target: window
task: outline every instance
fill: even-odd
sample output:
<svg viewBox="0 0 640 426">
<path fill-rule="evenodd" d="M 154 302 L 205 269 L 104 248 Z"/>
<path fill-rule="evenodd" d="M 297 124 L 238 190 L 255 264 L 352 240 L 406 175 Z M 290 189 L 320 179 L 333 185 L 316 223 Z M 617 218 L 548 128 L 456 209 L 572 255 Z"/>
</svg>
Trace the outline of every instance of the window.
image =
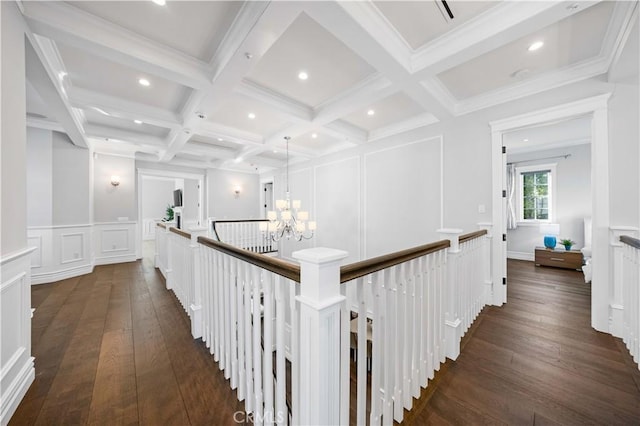
<svg viewBox="0 0 640 426">
<path fill-rule="evenodd" d="M 517 171 L 519 178 L 518 196 L 519 212 L 519 222 L 546 222 L 551 221 L 553 214 L 553 177 L 555 170 L 555 165 L 538 165 L 518 168 Z"/>
</svg>

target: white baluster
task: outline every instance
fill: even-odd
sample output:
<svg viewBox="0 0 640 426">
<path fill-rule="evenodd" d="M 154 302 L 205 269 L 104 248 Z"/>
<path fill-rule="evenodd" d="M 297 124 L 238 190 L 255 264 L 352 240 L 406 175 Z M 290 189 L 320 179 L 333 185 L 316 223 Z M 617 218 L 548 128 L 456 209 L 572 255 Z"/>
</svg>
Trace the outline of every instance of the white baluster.
<svg viewBox="0 0 640 426">
<path fill-rule="evenodd" d="M 356 404 L 357 412 L 356 422 L 360 425 L 366 424 L 367 365 L 367 312 L 363 287 L 365 278 L 358 278 L 356 281 L 356 297 L 358 309 L 357 326 L 357 383 L 356 396 L 357 400 Z"/>
<path fill-rule="evenodd" d="M 276 383 L 277 381 L 275 400 L 276 398 L 276 420 L 279 425 L 286 424 L 288 419 L 288 412 L 286 404 L 286 374 L 285 351 L 285 315 L 286 302 L 284 296 L 285 284 L 285 280 L 279 276 L 275 276 L 276 302 Z"/>
<path fill-rule="evenodd" d="M 261 425 L 264 419 L 263 410 L 264 393 L 263 386 L 262 358 L 261 331 L 261 288 L 260 269 L 252 265 L 251 269 L 252 283 L 253 285 L 252 290 L 253 304 L 252 308 L 253 312 L 253 348 L 254 370 L 254 396 L 255 400 L 254 413 L 254 424 Z"/>
<path fill-rule="evenodd" d="M 340 286 L 340 294 L 344 297 L 344 301 L 341 306 L 340 316 L 341 318 L 341 339 L 340 388 L 340 424 L 344 425 L 349 424 L 350 406 L 350 375 L 351 371 L 350 364 L 350 323 L 351 319 L 349 301 L 347 295 L 348 287 L 353 282 L 345 283 Z"/>
<path fill-rule="evenodd" d="M 273 356 L 273 300 L 273 292 L 272 273 L 264 271 L 264 362 L 264 403 L 265 407 L 264 414 L 265 421 L 272 422 L 275 420 L 274 411 Z"/>
</svg>

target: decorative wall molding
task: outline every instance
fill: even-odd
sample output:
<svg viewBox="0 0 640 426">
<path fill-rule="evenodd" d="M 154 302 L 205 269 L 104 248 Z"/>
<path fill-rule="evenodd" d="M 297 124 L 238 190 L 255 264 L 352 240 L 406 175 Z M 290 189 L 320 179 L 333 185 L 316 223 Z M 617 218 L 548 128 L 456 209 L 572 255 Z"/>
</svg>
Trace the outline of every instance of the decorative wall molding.
<svg viewBox="0 0 640 426">
<path fill-rule="evenodd" d="M 26 248 L 1 258 L 2 272 L 0 279 L 0 335 L 2 335 L 2 358 L 0 358 L 0 424 L 6 425 L 29 388 L 35 377 L 34 359 L 31 355 L 31 290 L 30 255 L 36 248 Z"/>
<path fill-rule="evenodd" d="M 71 225 L 64 225 L 29 227 L 27 231 L 27 240 L 29 245 L 35 249 L 31 257 L 31 284 L 44 284 L 81 275 L 92 272 L 93 266 L 91 252 L 92 224 L 73 224 Z"/>
<path fill-rule="evenodd" d="M 137 222 L 114 222 L 110 223 L 99 223 L 94 225 L 94 264 L 99 265 L 117 263 L 136 261 L 136 247 L 135 238 L 137 227 Z"/>
</svg>

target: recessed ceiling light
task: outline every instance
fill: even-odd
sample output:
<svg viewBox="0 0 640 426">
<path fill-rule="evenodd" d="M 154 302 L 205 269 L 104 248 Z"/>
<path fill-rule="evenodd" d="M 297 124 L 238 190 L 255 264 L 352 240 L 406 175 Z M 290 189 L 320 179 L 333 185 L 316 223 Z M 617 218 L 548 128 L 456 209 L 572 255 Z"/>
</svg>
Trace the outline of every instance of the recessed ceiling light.
<svg viewBox="0 0 640 426">
<path fill-rule="evenodd" d="M 308 79 L 308 75 L 305 71 L 301 71 L 300 73 L 299 71 L 298 78 L 301 80 L 306 80 Z"/>
<path fill-rule="evenodd" d="M 150 81 L 144 78 L 140 78 L 139 80 L 139 84 L 146 87 L 150 86 Z"/>
<path fill-rule="evenodd" d="M 152 0 L 153 2 L 154 3 L 158 5 L 163 6 L 167 3 L 166 2 L 165 0 Z"/>
<path fill-rule="evenodd" d="M 142 124 L 142 121 L 140 120 L 136 120 L 138 119 L 134 120 L 134 123 L 137 124 Z"/>
<path fill-rule="evenodd" d="M 235 159 L 234 160 L 235 163 L 239 163 L 242 162 L 243 158 L 241 157 L 239 157 Z"/>
<path fill-rule="evenodd" d="M 223 141 L 223 139 L 221 138 L 216 139 L 219 141 Z"/>
<path fill-rule="evenodd" d="M 278 151 L 274 149 L 273 152 L 273 153 L 277 153 Z"/>
<path fill-rule="evenodd" d="M 367 111 L 367 115 L 372 116 L 375 114 L 375 111 L 371 109 Z"/>
<path fill-rule="evenodd" d="M 253 113 L 249 113 L 248 116 L 249 119 L 255 119 L 256 117 L 257 116 Z"/>
<path fill-rule="evenodd" d="M 541 48 L 544 44 L 544 42 L 542 41 L 537 41 L 533 43 L 528 47 L 528 51 L 535 51 Z"/>
<path fill-rule="evenodd" d="M 530 140 L 526 138 L 522 140 L 525 142 L 528 142 Z"/>
<path fill-rule="evenodd" d="M 310 136 L 315 139 L 316 138 L 318 137 L 318 134 L 316 133 L 314 133 Z"/>
</svg>

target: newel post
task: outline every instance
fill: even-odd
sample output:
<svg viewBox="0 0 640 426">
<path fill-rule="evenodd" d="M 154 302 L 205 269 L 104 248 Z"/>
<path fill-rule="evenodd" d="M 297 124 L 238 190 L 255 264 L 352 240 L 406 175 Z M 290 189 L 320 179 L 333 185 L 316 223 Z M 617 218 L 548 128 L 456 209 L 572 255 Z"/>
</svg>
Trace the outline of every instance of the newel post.
<svg viewBox="0 0 640 426">
<path fill-rule="evenodd" d="M 300 262 L 301 270 L 300 295 L 296 297 L 300 304 L 299 349 L 299 369 L 300 373 L 299 398 L 299 424 L 318 424 L 331 425 L 340 423 L 340 310 L 344 298 L 340 293 L 340 265 L 348 253 L 341 250 L 325 248 L 315 248 L 295 252 L 291 255 Z"/>
<path fill-rule="evenodd" d="M 202 288 L 203 284 L 202 267 L 202 263 L 200 245 L 198 242 L 198 237 L 207 235 L 207 227 L 189 228 L 191 236 L 190 245 L 190 253 L 192 273 L 192 282 L 188 284 L 193 286 L 192 289 L 193 300 L 189 307 L 190 311 L 192 337 L 195 339 L 202 337 Z"/>
<path fill-rule="evenodd" d="M 459 237 L 462 233 L 462 229 L 439 229 L 437 232 L 445 239 L 450 240 L 450 247 L 447 254 L 446 275 L 446 291 L 445 322 L 446 356 L 454 361 L 460 354 L 460 342 L 463 330 L 462 329 L 460 317 L 460 288 L 458 278 L 458 261 L 460 254 Z"/>
</svg>

